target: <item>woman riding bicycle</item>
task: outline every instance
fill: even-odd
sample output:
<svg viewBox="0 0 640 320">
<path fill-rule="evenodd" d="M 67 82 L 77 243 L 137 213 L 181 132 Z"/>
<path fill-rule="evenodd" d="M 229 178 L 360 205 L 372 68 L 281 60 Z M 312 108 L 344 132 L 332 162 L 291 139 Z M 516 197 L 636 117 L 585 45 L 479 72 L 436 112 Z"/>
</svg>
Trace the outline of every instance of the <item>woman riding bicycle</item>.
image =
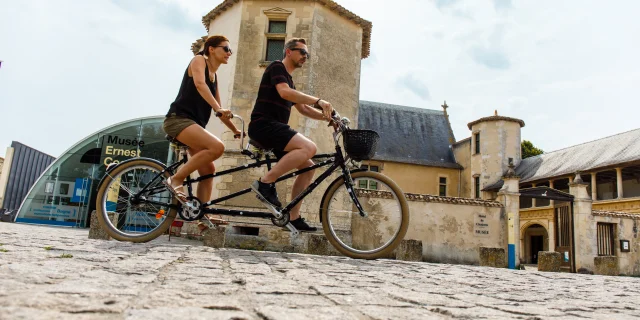
<svg viewBox="0 0 640 320">
<path fill-rule="evenodd" d="M 228 39 L 220 35 L 209 36 L 205 42 L 203 51 L 196 55 L 189 64 L 184 74 L 178 94 L 175 100 L 171 105 L 163 124 L 163 130 L 170 136 L 188 146 L 190 157 L 187 163 L 179 168 L 176 173 L 165 181 L 168 188 L 183 204 L 187 201 L 187 196 L 183 188 L 183 183 L 187 176 L 197 170 L 201 176 L 215 173 L 215 167 L 213 161 L 221 157 L 224 151 L 224 144 L 220 139 L 204 129 L 210 118 L 212 109 L 216 114 L 220 114 L 221 121 L 234 133 L 235 137 L 239 137 L 241 133 L 229 119 L 233 116 L 231 111 L 221 107 L 217 76 L 216 72 L 221 64 L 227 64 L 232 52 Z M 199 183 L 197 190 L 197 198 L 204 202 L 209 201 L 212 193 L 213 185 L 213 179 L 207 179 Z"/>
</svg>

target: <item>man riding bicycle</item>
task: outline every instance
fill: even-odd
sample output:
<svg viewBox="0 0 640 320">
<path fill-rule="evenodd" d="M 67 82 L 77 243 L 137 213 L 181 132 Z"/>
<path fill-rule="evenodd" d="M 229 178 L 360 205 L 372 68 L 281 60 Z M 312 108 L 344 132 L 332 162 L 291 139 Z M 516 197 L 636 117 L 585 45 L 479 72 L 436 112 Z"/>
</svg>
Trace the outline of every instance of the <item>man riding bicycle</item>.
<svg viewBox="0 0 640 320">
<path fill-rule="evenodd" d="M 333 109 L 330 103 L 319 98 L 308 95 L 296 90 L 291 73 L 302 66 L 310 56 L 304 38 L 293 38 L 286 42 L 284 48 L 284 59 L 280 61 L 274 61 L 266 68 L 261 81 L 257 99 L 251 115 L 251 121 L 248 128 L 249 137 L 266 149 L 272 149 L 278 160 L 277 164 L 261 178 L 251 184 L 251 189 L 272 205 L 278 208 L 282 207 L 275 188 L 275 181 L 290 170 L 308 168 L 314 164 L 310 159 L 316 154 L 317 148 L 314 142 L 291 128 L 288 124 L 292 105 L 303 115 L 316 120 L 330 120 Z M 299 175 L 294 182 L 292 190 L 292 199 L 308 187 L 314 177 L 314 169 Z M 290 222 L 297 229 L 301 231 L 316 231 L 315 227 L 310 227 L 300 215 L 301 201 L 290 212 Z M 318 106 L 322 111 L 315 108 L 310 105 Z"/>
</svg>

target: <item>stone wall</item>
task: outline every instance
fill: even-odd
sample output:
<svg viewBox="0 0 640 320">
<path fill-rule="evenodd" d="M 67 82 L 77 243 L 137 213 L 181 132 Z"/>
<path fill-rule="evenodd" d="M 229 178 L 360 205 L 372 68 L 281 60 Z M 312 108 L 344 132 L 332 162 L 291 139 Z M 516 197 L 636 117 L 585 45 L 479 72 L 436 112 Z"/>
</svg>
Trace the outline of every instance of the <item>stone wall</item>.
<svg viewBox="0 0 640 320">
<path fill-rule="evenodd" d="M 597 237 L 597 222 L 614 224 L 614 231 L 615 237 L 614 241 L 615 255 L 618 259 L 619 274 L 630 275 L 640 275 L 640 240 L 638 240 L 638 230 L 640 227 L 640 220 L 635 219 L 615 217 L 590 215 L 586 221 L 581 221 L 581 225 L 587 225 L 587 228 L 576 229 L 577 246 L 579 244 L 582 254 L 576 259 L 581 261 L 580 267 L 586 268 L 590 270 L 595 271 L 594 258 L 598 256 Z M 630 252 L 622 252 L 621 247 L 620 240 L 629 240 Z"/>
<path fill-rule="evenodd" d="M 479 264 L 479 247 L 492 247 L 503 248 L 506 241 L 506 223 L 502 205 L 499 202 L 460 198 L 441 197 L 413 194 L 406 194 L 409 200 L 410 218 L 410 225 L 405 239 L 421 240 L 423 248 L 423 261 L 446 263 Z M 366 232 L 369 237 L 372 230 L 352 228 L 353 238 L 364 237 L 357 232 Z M 383 199 L 374 199 L 373 203 L 386 201 Z M 383 229 L 379 225 L 378 230 Z"/>
<path fill-rule="evenodd" d="M 472 198 L 472 189 L 473 185 L 471 179 L 471 167 L 470 169 L 471 161 L 471 140 L 472 139 L 468 138 L 457 143 L 453 145 L 453 149 L 455 160 L 459 164 L 464 168 L 461 172 L 459 181 L 460 189 L 459 197 Z"/>
</svg>

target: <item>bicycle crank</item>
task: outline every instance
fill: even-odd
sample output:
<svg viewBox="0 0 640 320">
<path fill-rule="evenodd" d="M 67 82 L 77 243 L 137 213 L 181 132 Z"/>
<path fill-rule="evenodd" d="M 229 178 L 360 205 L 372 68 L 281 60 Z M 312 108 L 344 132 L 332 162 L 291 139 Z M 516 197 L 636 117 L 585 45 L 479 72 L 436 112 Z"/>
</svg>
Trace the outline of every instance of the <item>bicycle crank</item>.
<svg viewBox="0 0 640 320">
<path fill-rule="evenodd" d="M 201 202 L 197 198 L 193 197 L 189 197 L 187 202 L 183 203 L 178 213 L 181 218 L 186 221 L 194 221 L 200 219 L 203 215 L 201 211 Z"/>
</svg>

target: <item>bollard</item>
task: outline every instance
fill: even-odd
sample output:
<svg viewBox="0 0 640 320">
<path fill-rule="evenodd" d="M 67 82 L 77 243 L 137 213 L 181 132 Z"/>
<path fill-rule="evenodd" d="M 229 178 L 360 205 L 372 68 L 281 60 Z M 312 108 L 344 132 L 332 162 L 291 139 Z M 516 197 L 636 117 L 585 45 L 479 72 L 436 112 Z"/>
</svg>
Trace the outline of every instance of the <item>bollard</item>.
<svg viewBox="0 0 640 320">
<path fill-rule="evenodd" d="M 225 238 L 226 228 L 218 226 L 214 228 L 210 228 L 203 232 L 203 242 L 204 246 L 216 248 L 223 248 L 225 245 Z"/>
<path fill-rule="evenodd" d="M 415 261 L 422 261 L 422 240 L 403 240 L 402 241 L 396 250 L 396 254 L 395 256 L 396 260 Z"/>
<path fill-rule="evenodd" d="M 98 220 L 97 213 L 95 210 L 91 212 L 90 224 L 90 228 L 88 238 L 91 239 L 107 240 L 111 240 L 111 237 L 105 232 L 103 227 Z M 109 219 L 111 220 L 113 224 L 116 224 L 116 214 L 113 212 L 108 212 Z"/>
<path fill-rule="evenodd" d="M 502 268 L 506 267 L 505 256 L 505 250 L 502 248 L 484 247 L 480 247 L 479 250 L 480 262 L 480 266 L 486 266 L 491 267 Z"/>
<path fill-rule="evenodd" d="M 551 272 L 561 272 L 561 267 L 562 255 L 560 252 L 540 251 L 538 254 L 538 271 Z"/>
</svg>

